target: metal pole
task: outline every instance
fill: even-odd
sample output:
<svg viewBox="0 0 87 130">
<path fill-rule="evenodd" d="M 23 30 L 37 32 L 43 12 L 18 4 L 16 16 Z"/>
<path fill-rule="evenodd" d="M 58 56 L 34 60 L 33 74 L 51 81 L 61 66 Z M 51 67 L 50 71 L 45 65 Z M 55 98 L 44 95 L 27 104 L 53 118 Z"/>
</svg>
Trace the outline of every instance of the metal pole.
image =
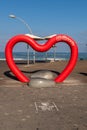
<svg viewBox="0 0 87 130">
<path fill-rule="evenodd" d="M 29 25 L 21 18 L 20 17 L 16 17 L 16 16 L 12 14 L 8 16 L 11 18 L 15 18 L 22 22 L 27 28 L 31 34 L 33 34 L 31 29 Z M 27 64 L 29 65 L 30 54 L 29 49 L 29 45 L 27 45 Z"/>
<path fill-rule="evenodd" d="M 30 27 L 22 18 L 14 16 L 16 17 L 14 18 L 16 18 L 25 24 L 25 25 L 28 29 L 31 34 L 33 34 L 31 28 Z"/>
<path fill-rule="evenodd" d="M 16 17 L 16 18 L 25 24 L 25 25 L 28 29 L 31 34 L 33 34 L 31 29 L 29 25 L 21 18 L 20 17 Z M 31 64 L 30 63 L 30 50 L 29 52 L 30 48 L 29 50 L 30 47 L 27 43 L 27 65 Z"/>
<path fill-rule="evenodd" d="M 54 51 L 54 55 L 53 53 L 54 57 L 54 62 L 56 59 L 56 46 L 54 45 L 53 47 Z"/>
<path fill-rule="evenodd" d="M 27 44 L 27 65 L 31 64 L 30 63 L 30 59 L 29 61 L 30 57 L 29 46 Z"/>
<path fill-rule="evenodd" d="M 35 65 L 35 57 L 36 59 L 35 55 L 35 51 L 34 49 L 33 56 L 33 62 Z"/>
<path fill-rule="evenodd" d="M 45 60 L 46 60 L 47 63 L 47 56 L 48 58 L 47 52 L 47 50 L 45 54 L 46 54 Z"/>
</svg>

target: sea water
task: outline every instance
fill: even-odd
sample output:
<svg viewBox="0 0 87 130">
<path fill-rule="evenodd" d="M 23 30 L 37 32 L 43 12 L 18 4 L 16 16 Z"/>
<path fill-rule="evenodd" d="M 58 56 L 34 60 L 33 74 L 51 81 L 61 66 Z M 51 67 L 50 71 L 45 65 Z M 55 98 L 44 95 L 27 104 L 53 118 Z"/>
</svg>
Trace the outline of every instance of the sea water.
<svg viewBox="0 0 87 130">
<path fill-rule="evenodd" d="M 51 59 L 60 60 L 68 60 L 70 57 L 70 53 L 65 52 L 61 53 L 63 52 L 54 52 L 56 53 L 52 52 L 46 52 L 40 53 L 42 52 L 34 52 L 36 51 L 28 53 L 26 52 L 14 52 L 13 55 L 14 59 L 17 60 L 27 60 L 28 55 L 29 57 L 29 59 L 32 60 L 35 58 L 35 60 L 53 60 Z M 87 52 L 81 52 L 80 54 L 79 52 L 78 59 L 81 60 L 87 60 Z M 0 52 L 0 60 L 6 60 L 5 57 L 5 56 L 4 52 Z"/>
</svg>

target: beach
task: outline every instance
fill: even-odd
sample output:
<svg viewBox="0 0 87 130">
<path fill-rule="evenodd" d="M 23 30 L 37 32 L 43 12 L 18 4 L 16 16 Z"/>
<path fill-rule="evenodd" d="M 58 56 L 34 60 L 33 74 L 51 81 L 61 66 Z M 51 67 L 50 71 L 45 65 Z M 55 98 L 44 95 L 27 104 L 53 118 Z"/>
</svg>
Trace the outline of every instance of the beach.
<svg viewBox="0 0 87 130">
<path fill-rule="evenodd" d="M 29 86 L 25 83 L 20 82 L 12 73 L 8 67 L 6 63 L 6 61 L 0 61 L 0 130 L 49 130 L 87 130 L 87 60 L 78 60 L 76 65 L 74 69 L 64 82 L 56 84 L 56 86 L 54 87 L 44 87 L 42 88 L 38 87 L 38 88 Z M 23 73 L 28 77 L 33 73 L 36 71 L 41 70 L 50 70 L 52 71 L 61 73 L 62 69 L 63 70 L 67 63 L 67 61 L 62 61 L 50 62 L 44 63 L 44 62 L 32 64 L 27 65 L 27 61 L 16 61 L 17 66 L 18 66 Z"/>
</svg>

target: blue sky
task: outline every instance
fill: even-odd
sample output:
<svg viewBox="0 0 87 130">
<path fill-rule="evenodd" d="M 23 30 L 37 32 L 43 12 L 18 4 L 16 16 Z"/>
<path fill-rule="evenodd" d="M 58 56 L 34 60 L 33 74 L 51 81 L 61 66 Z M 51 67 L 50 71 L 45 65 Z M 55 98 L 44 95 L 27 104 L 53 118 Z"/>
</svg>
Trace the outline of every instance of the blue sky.
<svg viewBox="0 0 87 130">
<path fill-rule="evenodd" d="M 44 36 L 54 34 L 66 34 L 70 36 L 77 42 L 79 49 L 80 52 L 87 52 L 87 0 L 42 0 L 6 0 L 1 0 L 0 3 L 0 51 L 4 51 L 5 46 L 8 40 L 15 35 L 21 34 L 25 34 L 29 32 L 29 31 L 24 24 L 17 19 L 13 19 L 9 18 L 9 14 L 13 14 L 23 19 L 28 23 L 32 30 L 33 34 L 40 36 Z M 22 45 L 21 47 L 21 51 L 25 51 L 26 49 L 25 45 Z M 58 48 L 58 50 L 63 51 L 64 47 L 64 44 L 61 50 L 61 48 Z M 20 50 L 20 47 L 16 48 Z"/>
</svg>

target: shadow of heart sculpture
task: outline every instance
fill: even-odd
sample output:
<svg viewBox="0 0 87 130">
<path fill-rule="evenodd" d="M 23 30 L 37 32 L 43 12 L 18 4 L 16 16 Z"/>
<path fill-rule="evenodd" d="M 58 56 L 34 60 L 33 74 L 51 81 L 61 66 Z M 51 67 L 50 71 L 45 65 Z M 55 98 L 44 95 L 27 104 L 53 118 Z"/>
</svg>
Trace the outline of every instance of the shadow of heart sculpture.
<svg viewBox="0 0 87 130">
<path fill-rule="evenodd" d="M 60 42 L 65 42 L 70 47 L 71 53 L 70 58 L 67 65 L 64 69 L 54 80 L 56 82 L 60 82 L 64 81 L 67 77 L 72 71 L 76 64 L 77 59 L 78 55 L 78 48 L 75 41 L 70 37 L 66 35 L 62 34 L 58 34 L 60 35 L 55 35 L 50 38 L 45 42 L 47 43 L 42 44 L 42 45 L 36 42 L 38 41 L 35 40 L 31 37 L 27 35 L 18 35 L 11 38 L 8 42 L 5 49 L 5 54 L 7 63 L 10 69 L 13 73 L 21 82 L 25 82 L 29 83 L 30 81 L 30 80 L 27 76 L 22 73 L 15 63 L 13 59 L 13 57 L 12 52 L 15 45 L 20 42 L 24 42 L 33 48 L 35 51 L 42 52 L 48 51 L 52 46 L 53 48 L 53 45 L 58 44 Z"/>
</svg>

